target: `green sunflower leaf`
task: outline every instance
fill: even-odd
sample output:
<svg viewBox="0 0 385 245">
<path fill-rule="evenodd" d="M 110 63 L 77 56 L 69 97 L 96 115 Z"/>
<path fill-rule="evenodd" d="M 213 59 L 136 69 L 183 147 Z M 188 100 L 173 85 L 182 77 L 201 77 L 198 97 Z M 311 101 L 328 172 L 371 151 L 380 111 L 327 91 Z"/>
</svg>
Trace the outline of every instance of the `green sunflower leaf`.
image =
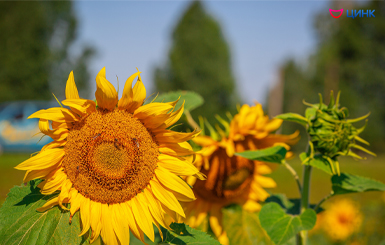
<svg viewBox="0 0 385 245">
<path fill-rule="evenodd" d="M 183 103 L 184 100 L 185 102 L 184 109 L 190 111 L 191 111 L 200 106 L 203 105 L 204 101 L 203 97 L 196 93 L 191 91 L 176 91 L 172 92 L 165 93 L 158 95 L 154 102 L 169 102 L 176 101 L 180 96 L 180 99 L 175 108 L 179 108 Z"/>
<path fill-rule="evenodd" d="M 314 155 L 314 157 L 310 159 L 309 159 L 305 162 L 304 162 L 309 156 L 304 152 L 300 154 L 300 158 L 304 165 L 309 165 L 319 169 L 329 174 L 329 175 L 333 175 L 333 172 L 330 163 L 320 155 Z"/>
<path fill-rule="evenodd" d="M 42 213 L 35 210 L 43 205 L 47 200 L 58 194 L 46 196 L 41 194 L 37 186 L 40 181 L 31 181 L 27 186 L 19 186 L 13 187 L 8 195 L 6 200 L 0 209 L 0 244 L 48 244 L 52 245 L 67 244 L 87 244 L 86 239 L 78 236 L 81 231 L 78 212 L 75 215 L 72 220 L 72 224 L 69 224 L 70 212 L 61 210 L 59 207 L 54 207 L 47 211 Z"/>
<path fill-rule="evenodd" d="M 283 244 L 289 240 L 293 237 L 299 232 L 303 230 L 309 230 L 313 228 L 316 222 L 316 214 L 314 210 L 308 209 L 303 213 L 299 216 L 286 214 L 283 208 L 279 204 L 272 202 L 264 205 L 260 212 L 259 217 L 261 225 L 265 230 L 273 242 L 277 245 Z"/>
<path fill-rule="evenodd" d="M 288 199 L 285 194 L 273 194 L 265 200 L 265 203 L 269 203 L 273 202 L 279 204 L 284 210 L 286 214 L 295 215 L 301 214 L 300 213 L 300 207 L 301 199 L 297 198 L 294 198 Z M 311 204 L 308 206 L 312 209 L 313 209 L 317 206 L 315 204 Z M 324 209 L 320 207 L 317 209 L 317 213 L 324 211 Z"/>
<path fill-rule="evenodd" d="M 336 175 L 332 176 L 331 180 L 332 184 L 332 189 L 335 195 L 345 194 L 357 192 L 378 191 L 385 191 L 385 184 L 375 180 L 368 178 L 350 174 L 345 173 L 341 173 L 340 176 Z"/>
<path fill-rule="evenodd" d="M 186 245 L 190 244 L 211 245 L 220 245 L 220 243 L 216 240 L 204 232 L 194 229 L 183 223 L 172 223 L 170 226 L 171 230 L 162 229 L 163 233 L 164 240 L 161 244 L 165 244 Z"/>
<path fill-rule="evenodd" d="M 251 213 L 243 210 L 241 206 L 237 205 L 231 205 L 222 209 L 223 219 L 223 227 L 226 232 L 229 239 L 230 244 L 255 245 L 268 245 L 273 244 L 268 237 L 261 226 L 259 220 L 257 213 Z"/>
<path fill-rule="evenodd" d="M 281 119 L 287 121 L 295 122 L 300 124 L 306 127 L 308 120 L 304 117 L 298 114 L 294 113 L 286 113 L 276 116 L 275 118 Z"/>
<path fill-rule="evenodd" d="M 276 146 L 272 147 L 260 150 L 246 151 L 238 153 L 235 153 L 235 155 L 243 157 L 252 160 L 256 160 L 266 162 L 276 163 L 281 164 L 285 158 L 286 153 L 287 151 L 284 147 L 280 146 Z"/>
</svg>

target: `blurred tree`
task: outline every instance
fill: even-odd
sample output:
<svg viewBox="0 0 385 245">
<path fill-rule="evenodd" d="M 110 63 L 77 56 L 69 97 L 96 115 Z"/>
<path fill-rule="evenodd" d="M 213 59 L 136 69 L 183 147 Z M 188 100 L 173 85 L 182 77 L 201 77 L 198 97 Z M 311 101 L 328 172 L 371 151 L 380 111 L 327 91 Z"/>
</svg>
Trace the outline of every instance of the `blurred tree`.
<svg viewBox="0 0 385 245">
<path fill-rule="evenodd" d="M 89 73 L 85 66 L 94 53 L 92 47 L 85 46 L 76 52 L 80 55 L 75 56 L 70 54 L 70 49 L 76 37 L 77 20 L 73 8 L 73 2 L 67 1 L 54 1 L 22 2 L 2 1 L 0 5 L 0 47 L 0 102 L 18 100 L 53 100 L 51 92 L 63 99 L 65 84 L 70 71 L 74 69 L 76 82 L 81 95 L 85 93 L 88 85 Z"/>
<path fill-rule="evenodd" d="M 341 91 L 341 105 L 348 107 L 353 118 L 371 112 L 367 129 L 363 132 L 362 137 L 369 141 L 373 150 L 384 150 L 385 146 L 385 31 L 385 3 L 380 1 L 362 2 L 355 6 L 351 3 L 347 6 L 339 6 L 345 3 L 331 2 L 332 5 L 340 5 L 333 9 L 345 8 L 351 9 L 375 10 L 375 18 L 347 18 L 345 12 L 342 18 L 337 19 L 331 18 L 330 14 L 324 11 L 315 18 L 315 28 L 318 41 L 318 47 L 310 59 L 307 66 L 302 66 L 292 61 L 287 62 L 284 66 L 285 76 L 284 111 L 302 113 L 305 107 L 299 104 L 300 97 L 312 103 L 318 101 L 317 93 L 322 93 L 328 102 L 330 90 Z M 288 124 L 283 130 L 292 130 Z"/>
<path fill-rule="evenodd" d="M 166 92 L 174 90 L 189 90 L 194 91 L 203 96 L 205 103 L 199 110 L 193 111 L 193 116 L 202 115 L 214 123 L 214 115 L 217 114 L 223 116 L 225 112 L 236 108 L 237 96 L 233 75 L 231 70 L 230 55 L 229 49 L 219 25 L 204 9 L 203 4 L 199 1 L 193 1 L 177 25 L 172 35 L 173 43 L 169 55 L 169 60 L 165 67 L 155 69 L 155 78 L 156 92 Z"/>
</svg>

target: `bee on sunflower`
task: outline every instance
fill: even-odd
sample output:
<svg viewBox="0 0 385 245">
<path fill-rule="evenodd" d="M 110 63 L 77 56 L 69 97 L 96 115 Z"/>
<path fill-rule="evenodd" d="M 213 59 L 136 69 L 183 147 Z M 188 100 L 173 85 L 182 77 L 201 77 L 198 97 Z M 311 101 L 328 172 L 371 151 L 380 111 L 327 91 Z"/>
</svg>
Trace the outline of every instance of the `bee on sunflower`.
<svg viewBox="0 0 385 245">
<path fill-rule="evenodd" d="M 192 141 L 203 148 L 198 152 L 195 164 L 200 171 L 207 176 L 207 181 L 202 181 L 192 176 L 187 178 L 187 182 L 194 186 L 193 190 L 197 200 L 185 204 L 185 209 L 187 218 L 186 222 L 193 227 L 198 227 L 208 218 L 209 223 L 212 230 L 222 244 L 227 244 L 229 243 L 226 233 L 222 227 L 222 217 L 221 208 L 233 203 L 239 204 L 246 210 L 253 212 L 260 210 L 261 206 L 259 202 L 263 202 L 269 195 L 264 188 L 274 188 L 276 184 L 273 179 L 262 175 L 271 173 L 272 170 L 269 164 L 262 162 L 249 160 L 239 156 L 235 156 L 234 153 L 242 152 L 248 150 L 254 150 L 263 149 L 277 145 L 284 146 L 287 150 L 291 149 L 289 145 L 295 144 L 298 140 L 299 131 L 289 135 L 273 134 L 281 125 L 282 119 L 270 119 L 264 113 L 261 104 L 257 104 L 253 106 L 243 105 L 238 112 L 232 119 L 229 115 L 230 122 L 229 122 L 217 116 L 218 121 L 223 125 L 223 129 L 217 125 L 215 131 L 207 121 L 206 124 L 210 131 L 210 136 L 197 136 Z M 293 154 L 289 151 L 285 157 L 289 157 Z"/>
<path fill-rule="evenodd" d="M 69 108 L 60 107 L 41 110 L 33 114 L 28 118 L 39 118 L 39 128 L 42 133 L 51 137 L 54 141 L 44 146 L 38 154 L 18 165 L 16 169 L 27 171 L 24 178 L 24 182 L 36 179 L 44 180 L 38 185 L 42 194 L 49 195 L 58 191 L 58 195 L 45 203 L 38 211 L 43 212 L 58 204 L 63 210 L 68 208 L 63 204 L 70 203 L 71 218 L 79 210 L 83 229 L 80 236 L 91 230 L 91 243 L 100 236 L 106 245 L 129 244 L 130 230 L 139 240 L 144 241 L 144 233 L 154 242 L 154 231 L 153 224 L 157 226 L 160 232 L 159 226 L 170 228 L 165 219 L 168 214 L 174 221 L 185 215 L 179 201 L 187 202 L 195 199 L 193 191 L 179 176 L 194 176 L 202 181 L 205 177 L 188 159 L 194 153 L 187 141 L 197 136 L 200 132 L 181 133 L 167 129 L 183 115 L 183 105 L 174 111 L 177 102 L 143 104 L 146 97 L 146 90 L 141 80 L 139 71 L 128 78 L 124 88 L 122 98 L 118 101 L 118 94 L 112 84 L 106 78 L 104 67 L 96 77 L 97 90 L 95 94 L 97 105 L 94 101 L 80 98 L 75 83 L 73 73 L 70 73 L 65 90 L 66 99 L 61 103 Z M 132 89 L 133 80 L 138 77 L 136 84 Z"/>
</svg>

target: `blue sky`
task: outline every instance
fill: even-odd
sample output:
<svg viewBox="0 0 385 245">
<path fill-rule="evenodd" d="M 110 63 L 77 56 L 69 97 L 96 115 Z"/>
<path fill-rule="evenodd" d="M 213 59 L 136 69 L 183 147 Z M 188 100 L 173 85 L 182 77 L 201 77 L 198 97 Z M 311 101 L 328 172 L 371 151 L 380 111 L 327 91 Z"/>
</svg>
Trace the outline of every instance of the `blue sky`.
<svg viewBox="0 0 385 245">
<path fill-rule="evenodd" d="M 328 1 L 320 1 L 208 1 L 203 3 L 209 13 L 220 23 L 225 37 L 231 48 L 233 73 L 236 78 L 238 89 L 245 102 L 250 103 L 256 100 L 264 103 L 268 89 L 274 84 L 279 67 L 287 58 L 305 59 L 312 51 L 316 44 L 313 29 L 313 18 L 318 11 L 328 11 Z M 171 32 L 188 5 L 189 1 L 80 1 L 75 3 L 75 9 L 79 18 L 79 43 L 89 42 L 98 50 L 98 55 L 90 65 L 93 79 L 102 67 L 106 65 L 107 79 L 116 86 L 116 76 L 119 77 L 121 89 L 126 79 L 139 68 L 142 73 L 142 78 L 148 91 L 153 91 L 153 71 L 155 67 L 166 62 L 169 48 L 171 44 Z M 91 98 L 95 90 L 95 83 L 92 79 L 92 89 Z"/>
</svg>

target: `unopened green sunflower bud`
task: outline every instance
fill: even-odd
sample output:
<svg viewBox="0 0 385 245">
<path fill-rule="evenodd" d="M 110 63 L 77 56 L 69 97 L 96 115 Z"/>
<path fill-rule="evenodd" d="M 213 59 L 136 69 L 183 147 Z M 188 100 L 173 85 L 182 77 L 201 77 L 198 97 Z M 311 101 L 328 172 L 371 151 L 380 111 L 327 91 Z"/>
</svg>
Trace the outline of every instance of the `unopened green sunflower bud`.
<svg viewBox="0 0 385 245">
<path fill-rule="evenodd" d="M 323 104 L 321 94 L 320 96 L 320 104 L 311 104 L 303 102 L 310 107 L 306 111 L 307 129 L 310 139 L 309 143 L 311 150 L 310 156 L 314 156 L 314 154 L 321 154 L 323 158 L 329 161 L 334 173 L 339 173 L 339 168 L 337 160 L 337 157 L 341 155 L 347 155 L 359 159 L 363 158 L 356 154 L 350 149 L 354 148 L 359 149 L 369 154 L 376 155 L 356 143 L 359 142 L 369 145 L 370 144 L 358 136 L 365 128 L 366 124 L 362 127 L 357 129 L 353 124 L 354 123 L 366 119 L 370 113 L 362 117 L 355 119 L 347 119 L 348 113 L 347 108 L 339 108 L 339 98 L 340 94 L 339 92 L 335 101 L 333 92 L 331 92 L 329 105 Z M 337 171 L 334 168 L 333 163 L 336 165 Z"/>
</svg>

